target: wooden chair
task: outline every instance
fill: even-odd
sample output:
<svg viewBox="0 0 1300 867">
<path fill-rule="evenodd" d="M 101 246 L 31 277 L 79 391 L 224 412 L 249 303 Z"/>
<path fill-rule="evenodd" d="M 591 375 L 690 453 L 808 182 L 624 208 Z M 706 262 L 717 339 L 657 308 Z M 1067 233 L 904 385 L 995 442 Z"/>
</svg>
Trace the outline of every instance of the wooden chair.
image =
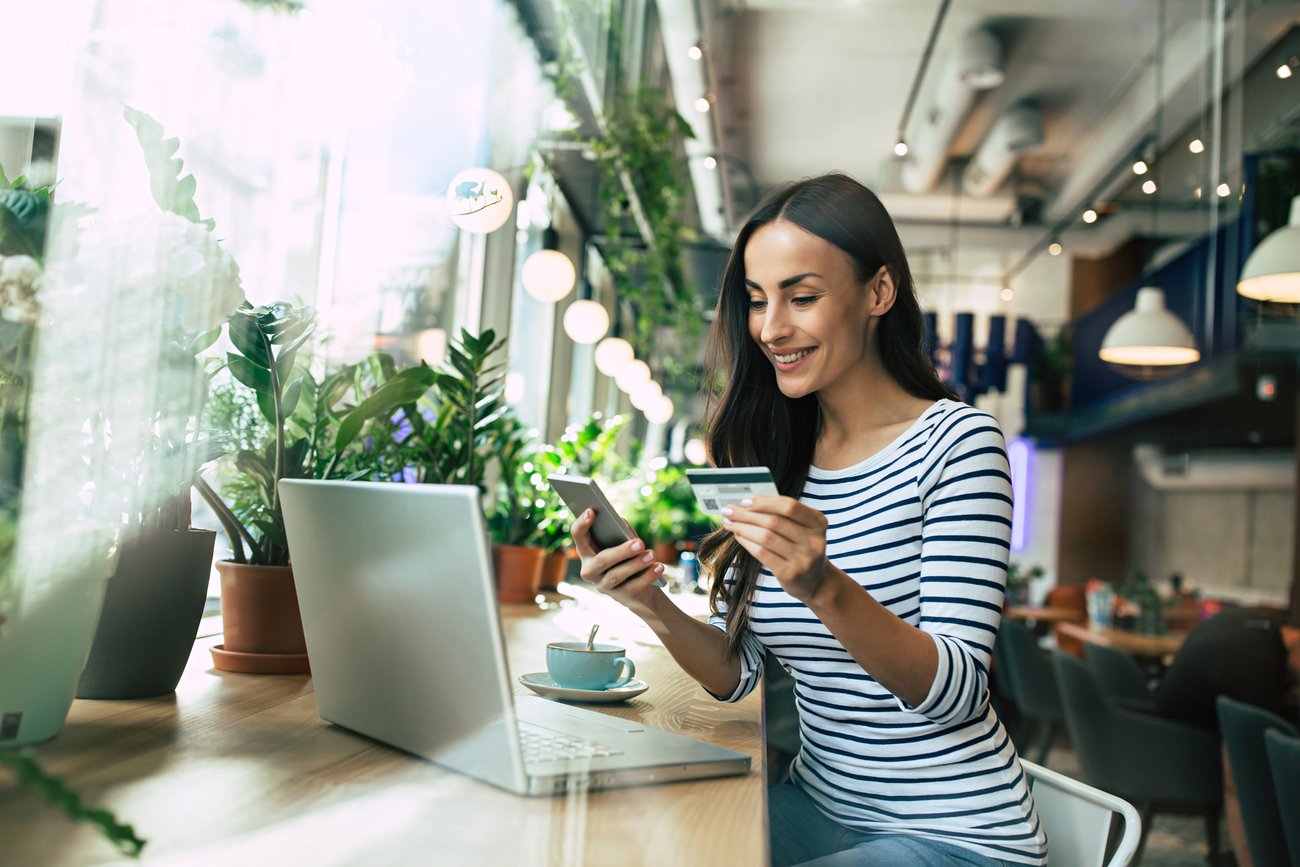
<svg viewBox="0 0 1300 867">
<path fill-rule="evenodd" d="M 1048 838 L 1049 858 L 1053 867 L 1124 867 L 1132 861 L 1141 838 L 1141 819 L 1135 807 L 1127 801 L 1067 776 L 1022 759 L 1021 763 L 1029 780 L 1039 820 Z M 1109 861 L 1104 858 L 1112 840 L 1112 819 L 1119 816 L 1118 838 Z"/>
</svg>

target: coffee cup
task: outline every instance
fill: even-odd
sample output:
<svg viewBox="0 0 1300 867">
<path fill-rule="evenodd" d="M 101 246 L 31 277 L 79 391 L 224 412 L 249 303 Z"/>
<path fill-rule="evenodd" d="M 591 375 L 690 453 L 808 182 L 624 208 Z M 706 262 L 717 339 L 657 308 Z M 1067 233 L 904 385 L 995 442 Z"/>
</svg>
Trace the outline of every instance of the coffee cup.
<svg viewBox="0 0 1300 867">
<path fill-rule="evenodd" d="M 634 663 L 626 657 L 624 648 L 606 644 L 594 644 L 590 650 L 583 641 L 554 642 L 547 645 L 547 670 L 553 681 L 559 686 L 572 689 L 597 690 L 613 689 L 627 684 L 635 673 Z M 619 671 L 623 666 L 627 670 L 620 678 Z"/>
</svg>

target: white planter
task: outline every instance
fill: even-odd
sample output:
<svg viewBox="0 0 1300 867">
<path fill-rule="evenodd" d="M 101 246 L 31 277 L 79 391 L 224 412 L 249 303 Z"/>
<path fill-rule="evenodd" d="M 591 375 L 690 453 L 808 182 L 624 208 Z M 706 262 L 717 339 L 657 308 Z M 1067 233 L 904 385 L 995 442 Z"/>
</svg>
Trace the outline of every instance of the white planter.
<svg viewBox="0 0 1300 867">
<path fill-rule="evenodd" d="M 47 582 L 27 589 L 17 611 L 0 631 L 0 749 L 38 744 L 54 737 L 62 726 L 72 701 L 96 631 L 108 580 L 106 575 L 98 578 Z"/>
</svg>

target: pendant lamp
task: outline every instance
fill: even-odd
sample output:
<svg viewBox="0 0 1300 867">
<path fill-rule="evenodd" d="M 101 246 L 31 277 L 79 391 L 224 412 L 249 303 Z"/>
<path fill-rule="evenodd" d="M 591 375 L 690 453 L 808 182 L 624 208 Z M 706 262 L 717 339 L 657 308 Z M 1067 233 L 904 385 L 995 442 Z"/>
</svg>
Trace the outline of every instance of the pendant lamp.
<svg viewBox="0 0 1300 867">
<path fill-rule="evenodd" d="M 1099 357 L 1125 376 L 1140 379 L 1150 379 L 1173 375 L 1201 358 L 1195 339 L 1185 323 L 1166 308 L 1164 290 L 1154 285 L 1146 285 L 1138 289 L 1133 309 L 1117 319 L 1104 336 L 1099 352 Z M 1156 98 L 1153 138 L 1156 151 L 1152 173 L 1158 174 L 1162 127 L 1161 123 L 1164 94 L 1164 55 L 1165 1 L 1160 0 L 1156 50 L 1154 54 Z M 1152 240 L 1159 238 L 1159 202 L 1152 200 Z M 1147 278 L 1152 277 L 1149 256 Z M 1155 189 L 1159 190 L 1159 182 L 1153 177 Z"/>
<path fill-rule="evenodd" d="M 1121 372 L 1141 378 L 1151 378 L 1176 372 L 1184 366 L 1199 361 L 1200 355 L 1191 332 L 1181 320 L 1166 309 L 1163 289 L 1153 286 L 1144 286 L 1138 290 L 1134 309 L 1121 316 L 1106 333 L 1098 354 L 1103 361 L 1121 368 Z"/>
<path fill-rule="evenodd" d="M 548 226 L 543 232 L 543 249 L 532 253 L 524 262 L 521 269 L 521 281 L 524 289 L 532 297 L 541 302 L 553 303 L 567 296 L 576 283 L 576 269 L 570 258 L 558 250 L 558 231 Z"/>
<path fill-rule="evenodd" d="M 1300 303 L 1300 195 L 1291 201 L 1290 216 L 1287 225 L 1276 229 L 1260 242 L 1247 259 L 1237 286 L 1237 292 L 1245 297 L 1265 302 Z"/>
</svg>

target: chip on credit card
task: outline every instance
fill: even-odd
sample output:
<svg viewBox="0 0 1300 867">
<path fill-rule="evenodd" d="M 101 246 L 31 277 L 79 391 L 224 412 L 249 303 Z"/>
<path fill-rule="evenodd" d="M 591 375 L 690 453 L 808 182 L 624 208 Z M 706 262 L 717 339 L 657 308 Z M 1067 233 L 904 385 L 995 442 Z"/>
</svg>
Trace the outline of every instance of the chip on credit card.
<svg viewBox="0 0 1300 867">
<path fill-rule="evenodd" d="M 742 467 L 738 468 L 710 468 L 686 470 L 687 478 L 703 511 L 710 514 L 719 514 L 723 507 L 735 504 L 751 496 L 777 495 L 779 491 L 769 470 L 765 467 Z"/>
</svg>

